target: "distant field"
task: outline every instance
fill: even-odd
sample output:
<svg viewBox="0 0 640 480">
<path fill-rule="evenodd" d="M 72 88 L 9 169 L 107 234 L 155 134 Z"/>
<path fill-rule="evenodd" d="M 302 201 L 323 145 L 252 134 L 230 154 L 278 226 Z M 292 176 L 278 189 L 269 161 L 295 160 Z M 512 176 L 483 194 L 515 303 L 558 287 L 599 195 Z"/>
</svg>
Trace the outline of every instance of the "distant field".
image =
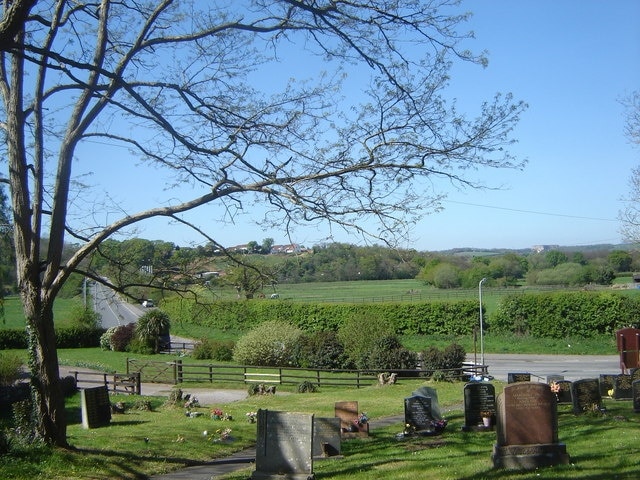
<svg viewBox="0 0 640 480">
<path fill-rule="evenodd" d="M 21 302 L 19 296 L 10 296 L 5 298 L 4 308 L 5 312 L 4 318 L 0 323 L 0 329 L 6 328 L 7 329 L 20 328 L 24 327 L 25 323 Z M 54 308 L 54 316 L 56 326 L 63 326 L 68 325 L 69 315 L 75 307 L 82 304 L 80 298 L 69 299 L 63 298 L 59 298 L 55 301 Z"/>
</svg>

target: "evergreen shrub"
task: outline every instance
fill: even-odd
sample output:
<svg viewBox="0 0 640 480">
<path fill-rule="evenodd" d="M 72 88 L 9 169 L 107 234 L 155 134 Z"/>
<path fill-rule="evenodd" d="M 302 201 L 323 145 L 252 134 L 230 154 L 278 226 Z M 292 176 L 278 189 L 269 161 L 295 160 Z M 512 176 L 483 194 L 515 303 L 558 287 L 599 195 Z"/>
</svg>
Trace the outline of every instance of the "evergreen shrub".
<svg viewBox="0 0 640 480">
<path fill-rule="evenodd" d="M 259 325 L 239 339 L 233 350 L 233 360 L 238 363 L 246 365 L 271 366 L 286 366 L 290 365 L 294 347 L 302 335 L 302 330 L 286 322 L 280 321 L 270 321 Z"/>
</svg>

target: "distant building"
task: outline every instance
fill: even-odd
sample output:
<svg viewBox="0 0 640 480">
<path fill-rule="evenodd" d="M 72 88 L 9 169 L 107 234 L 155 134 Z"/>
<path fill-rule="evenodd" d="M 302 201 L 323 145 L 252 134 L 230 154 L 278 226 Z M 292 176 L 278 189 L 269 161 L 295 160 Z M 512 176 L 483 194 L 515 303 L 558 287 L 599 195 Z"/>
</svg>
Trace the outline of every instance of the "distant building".
<svg viewBox="0 0 640 480">
<path fill-rule="evenodd" d="M 559 245 L 536 245 L 531 248 L 535 253 L 541 253 L 547 251 L 555 250 L 559 249 Z"/>
<path fill-rule="evenodd" d="M 276 245 L 272 246 L 270 253 L 273 254 L 297 254 L 301 253 L 305 250 L 304 246 L 297 244 L 290 244 L 286 245 Z"/>
</svg>

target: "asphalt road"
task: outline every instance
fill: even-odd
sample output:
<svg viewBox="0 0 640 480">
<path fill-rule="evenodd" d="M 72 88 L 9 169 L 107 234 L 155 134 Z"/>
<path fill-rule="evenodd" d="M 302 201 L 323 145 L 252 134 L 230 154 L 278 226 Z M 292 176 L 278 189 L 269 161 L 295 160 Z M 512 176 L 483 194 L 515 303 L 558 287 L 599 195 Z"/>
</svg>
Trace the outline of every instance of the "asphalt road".
<svg viewBox="0 0 640 480">
<path fill-rule="evenodd" d="M 136 322 L 138 318 L 144 311 L 143 307 L 128 303 L 122 300 L 117 293 L 101 284 L 94 283 L 93 287 L 94 308 L 101 316 L 101 321 L 103 328 L 107 328 Z"/>
</svg>

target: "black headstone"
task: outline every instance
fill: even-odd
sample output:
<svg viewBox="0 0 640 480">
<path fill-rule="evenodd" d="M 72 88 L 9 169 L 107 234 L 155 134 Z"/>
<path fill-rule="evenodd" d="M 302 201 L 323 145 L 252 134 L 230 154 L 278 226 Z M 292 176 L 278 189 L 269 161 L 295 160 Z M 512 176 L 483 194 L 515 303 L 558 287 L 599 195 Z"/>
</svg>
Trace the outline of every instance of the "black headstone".
<svg viewBox="0 0 640 480">
<path fill-rule="evenodd" d="M 634 380 L 632 384 L 633 398 L 633 408 L 635 413 L 640 413 L 640 379 L 638 380 Z"/>
<path fill-rule="evenodd" d="M 415 395 L 404 399 L 405 424 L 409 425 L 417 431 L 428 430 L 432 428 L 432 421 L 434 418 L 432 412 L 432 398 L 419 395 Z"/>
<path fill-rule="evenodd" d="M 599 379 L 599 390 L 601 397 L 612 396 L 614 388 L 615 379 L 617 376 L 617 374 L 600 374 Z"/>
<path fill-rule="evenodd" d="M 108 390 L 105 385 L 100 387 L 86 388 L 81 390 L 82 422 L 83 427 L 87 429 L 100 427 L 110 425 L 111 415 L 111 407 Z"/>
<path fill-rule="evenodd" d="M 484 415 L 488 412 L 490 413 L 491 425 L 495 425 L 496 403 L 495 388 L 491 383 L 483 382 L 471 382 L 464 385 L 464 407 L 465 423 L 462 429 L 465 430 L 475 429 L 479 426 L 482 425 L 483 429 L 487 429 L 482 424 Z"/>
<path fill-rule="evenodd" d="M 632 391 L 632 376 L 625 374 L 621 374 L 616 377 L 614 384 L 614 393 L 613 398 L 616 400 L 629 400 L 633 398 Z"/>
<path fill-rule="evenodd" d="M 598 410 L 602 408 L 602 399 L 600 394 L 599 383 L 598 379 L 580 379 L 582 380 L 577 380 L 572 383 L 572 394 L 573 410 L 574 414 L 580 414 L 589 411 Z"/>
<path fill-rule="evenodd" d="M 531 374 L 529 373 L 508 373 L 508 383 L 527 382 L 531 381 Z"/>
</svg>

